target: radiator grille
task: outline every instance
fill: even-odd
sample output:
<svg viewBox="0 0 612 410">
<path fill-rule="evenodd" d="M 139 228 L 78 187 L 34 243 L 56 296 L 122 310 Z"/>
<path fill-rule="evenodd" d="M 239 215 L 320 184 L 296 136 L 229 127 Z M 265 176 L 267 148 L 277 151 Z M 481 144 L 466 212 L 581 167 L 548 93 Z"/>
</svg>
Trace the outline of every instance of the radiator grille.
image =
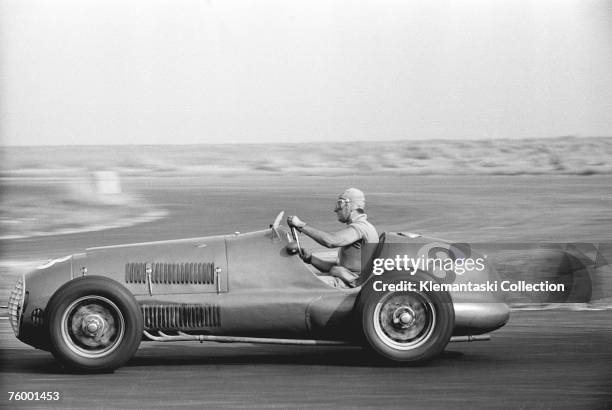
<svg viewBox="0 0 612 410">
<path fill-rule="evenodd" d="M 214 263 L 201 262 L 183 263 L 159 263 L 131 262 L 126 264 L 125 269 L 125 279 L 126 283 L 136 283 L 145 284 L 147 280 L 147 267 L 151 272 L 151 282 L 154 284 L 204 284 L 215 285 Z"/>
<path fill-rule="evenodd" d="M 221 325 L 221 318 L 219 306 L 213 305 L 186 304 L 174 304 L 170 305 L 143 305 L 142 308 L 145 329 L 150 330 L 181 330 L 198 329 L 206 327 L 217 327 Z"/>
<path fill-rule="evenodd" d="M 24 303 L 25 297 L 25 292 L 24 279 L 22 278 L 17 281 L 15 286 L 10 295 L 8 303 L 8 314 L 10 323 L 16 336 L 18 337 L 21 323 L 21 316 L 23 312 Z"/>
</svg>

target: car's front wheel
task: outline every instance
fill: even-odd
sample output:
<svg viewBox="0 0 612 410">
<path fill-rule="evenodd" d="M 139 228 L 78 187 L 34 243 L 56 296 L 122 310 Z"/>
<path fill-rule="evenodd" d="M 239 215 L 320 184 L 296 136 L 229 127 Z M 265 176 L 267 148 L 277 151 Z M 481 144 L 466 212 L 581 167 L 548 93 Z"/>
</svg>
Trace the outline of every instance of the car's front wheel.
<svg viewBox="0 0 612 410">
<path fill-rule="evenodd" d="M 365 347 L 388 361 L 411 363 L 421 363 L 437 355 L 443 351 L 450 339 L 454 328 L 454 310 L 450 294 L 438 291 L 419 290 L 418 282 L 422 280 L 433 280 L 429 275 L 418 272 L 414 277 L 408 277 L 394 273 L 383 275 L 383 283 L 395 285 L 408 282 L 415 283 L 414 290 L 394 291 L 374 290 L 371 282 L 364 284 L 356 312 L 360 321 Z"/>
<path fill-rule="evenodd" d="M 143 330 L 143 322 L 138 303 L 127 289 L 117 282 L 106 277 L 90 276 L 75 279 L 65 284 L 52 296 L 47 309 L 47 324 L 54 356 L 64 364 L 75 369 L 97 372 L 105 372 L 112 371 L 122 365 L 133 356 L 141 341 Z"/>
</svg>

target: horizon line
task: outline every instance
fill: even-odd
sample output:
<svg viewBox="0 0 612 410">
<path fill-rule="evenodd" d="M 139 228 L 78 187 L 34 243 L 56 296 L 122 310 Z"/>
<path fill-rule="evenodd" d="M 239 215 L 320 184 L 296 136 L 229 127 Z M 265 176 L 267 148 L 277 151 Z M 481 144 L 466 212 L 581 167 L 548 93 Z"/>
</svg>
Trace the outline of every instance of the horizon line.
<svg viewBox="0 0 612 410">
<path fill-rule="evenodd" d="M 115 146 L 119 147 L 126 146 L 230 146 L 237 145 L 244 146 L 255 145 L 259 146 L 270 145 L 303 145 L 315 143 L 325 145 L 344 144 L 348 142 L 353 143 L 398 143 L 421 142 L 427 141 L 432 142 L 470 142 L 493 141 L 523 141 L 544 140 L 567 139 L 601 139 L 612 138 L 612 135 L 595 135 L 591 136 L 571 135 L 563 135 L 561 136 L 523 137 L 517 138 L 495 138 L 477 137 L 466 139 L 438 138 L 393 139 L 385 140 L 377 140 L 373 139 L 367 140 L 341 141 L 318 140 L 308 141 L 259 142 L 207 142 L 185 143 L 115 143 L 101 144 L 97 143 L 93 144 L 39 144 L 33 145 L 29 144 L 5 144 L 0 141 L 0 148 L 47 148 L 70 147 L 108 147 Z"/>
</svg>

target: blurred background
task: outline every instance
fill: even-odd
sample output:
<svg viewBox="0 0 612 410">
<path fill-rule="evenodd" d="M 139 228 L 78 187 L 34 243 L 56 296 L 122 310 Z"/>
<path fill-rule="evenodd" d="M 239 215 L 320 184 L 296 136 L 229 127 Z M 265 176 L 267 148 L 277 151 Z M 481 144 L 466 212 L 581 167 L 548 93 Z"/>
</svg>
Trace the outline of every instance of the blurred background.
<svg viewBox="0 0 612 410">
<path fill-rule="evenodd" d="M 336 195 L 350 185 L 366 190 L 370 216 L 381 229 L 410 230 L 458 241 L 499 241 L 611 242 L 612 176 L 612 2 L 596 0 L 416 1 L 194 1 L 57 1 L 5 0 L 0 3 L 0 254 L 3 275 L 12 276 L 38 262 L 93 245 L 243 231 L 265 227 L 280 208 L 301 214 L 328 230 L 336 228 L 330 206 Z"/>
</svg>

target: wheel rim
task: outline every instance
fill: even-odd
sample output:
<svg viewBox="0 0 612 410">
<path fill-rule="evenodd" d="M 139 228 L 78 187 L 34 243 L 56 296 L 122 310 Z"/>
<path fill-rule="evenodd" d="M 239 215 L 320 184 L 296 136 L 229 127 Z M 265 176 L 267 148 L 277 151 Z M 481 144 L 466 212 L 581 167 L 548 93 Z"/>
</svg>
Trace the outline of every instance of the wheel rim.
<svg viewBox="0 0 612 410">
<path fill-rule="evenodd" d="M 83 357 L 92 358 L 99 358 L 108 355 L 118 347 L 125 334 L 125 321 L 122 313 L 115 303 L 105 297 L 94 295 L 90 295 L 77 299 L 66 308 L 62 317 L 62 338 L 70 350 Z"/>
<path fill-rule="evenodd" d="M 377 303 L 372 317 L 376 334 L 386 345 L 398 350 L 411 350 L 425 344 L 434 331 L 436 323 L 436 311 L 428 296 L 420 292 L 410 292 L 408 293 L 391 293 L 386 295 Z"/>
</svg>

